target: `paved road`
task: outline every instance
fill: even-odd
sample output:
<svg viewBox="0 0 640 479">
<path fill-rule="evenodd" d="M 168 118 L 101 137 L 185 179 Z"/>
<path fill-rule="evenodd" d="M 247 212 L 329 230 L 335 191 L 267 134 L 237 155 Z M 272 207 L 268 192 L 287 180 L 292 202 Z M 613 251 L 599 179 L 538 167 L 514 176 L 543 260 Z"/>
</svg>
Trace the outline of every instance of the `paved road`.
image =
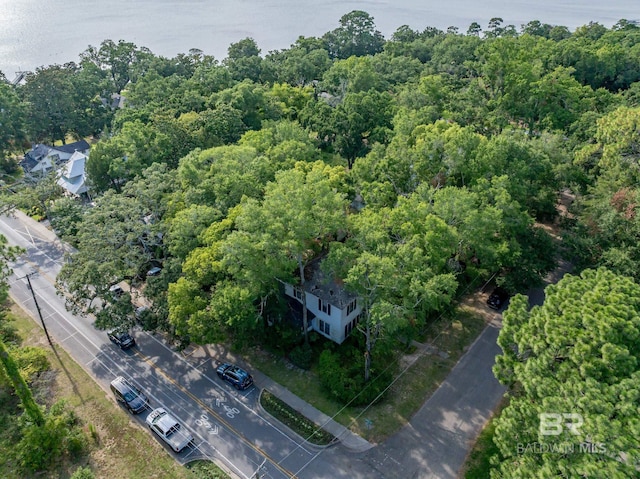
<svg viewBox="0 0 640 479">
<path fill-rule="evenodd" d="M 296 437 L 291 437 L 277 425 L 262 416 L 256 407 L 258 389 L 252 388 L 240 393 L 218 379 L 210 361 L 195 367 L 170 348 L 158 337 L 139 331 L 134 333 L 138 346 L 123 352 L 110 342 L 104 332 L 95 329 L 90 318 L 76 317 L 65 310 L 63 298 L 57 295 L 53 281 L 62 264 L 64 248 L 41 228 L 15 218 L 3 217 L 0 221 L 0 230 L 11 243 L 26 247 L 27 253 L 13 265 L 14 274 L 10 280 L 10 293 L 16 302 L 38 317 L 32 295 L 24 278 L 26 274 L 33 273 L 31 280 L 47 329 L 56 342 L 66 349 L 77 362 L 85 368 L 108 393 L 108 385 L 115 376 L 123 375 L 139 386 L 150 397 L 151 407 L 165 406 L 191 431 L 196 440 L 196 446 L 176 455 L 177 460 L 183 463 L 198 457 L 214 459 L 237 477 L 251 478 L 259 468 L 265 478 L 286 478 L 296 476 L 299 471 L 304 471 L 320 452 L 311 448 Z M 135 416 L 142 426 L 148 411 Z M 329 465 L 324 465 L 328 471 L 334 469 Z M 337 474 L 333 477 L 347 477 Z"/>
<path fill-rule="evenodd" d="M 166 406 L 190 429 L 197 441 L 197 447 L 175 456 L 181 463 L 200 457 L 213 459 L 238 477 L 250 479 L 258 470 L 263 478 L 370 479 L 456 478 L 471 445 L 499 402 L 505 389 L 494 379 L 491 369 L 500 350 L 496 343 L 501 318 L 499 313 L 461 359 L 443 384 L 402 430 L 382 444 L 364 453 L 354 453 L 341 446 L 317 449 L 290 435 L 264 416 L 257 406 L 257 388 L 239 393 L 218 380 L 214 371 L 214 358 L 203 357 L 198 361 L 188 360 L 168 347 L 160 337 L 139 331 L 135 335 L 138 347 L 124 353 L 109 342 L 104 334 L 93 327 L 90 319 L 76 317 L 67 312 L 52 283 L 61 266 L 64 247 L 48 230 L 26 218 L 0 217 L 0 231 L 11 243 L 26 247 L 27 253 L 14 267 L 15 273 L 11 283 L 11 295 L 37 318 L 33 301 L 22 277 L 35 271 L 32 281 L 52 336 L 82 365 L 91 373 L 107 392 L 110 380 L 117 375 L 128 376 L 150 396 L 153 407 Z M 542 297 L 540 291 L 531 297 L 538 304 Z M 145 413 L 136 417 L 143 424 Z"/>
<path fill-rule="evenodd" d="M 371 462 L 386 479 L 434 478 L 441 479 L 456 478 L 475 439 L 503 396 L 505 389 L 494 377 L 491 370 L 496 356 L 501 352 L 496 342 L 500 325 L 500 315 L 496 315 L 496 319 L 487 327 L 454 368 L 444 382 L 413 417 L 409 423 L 383 444 L 367 453 Z"/>
</svg>

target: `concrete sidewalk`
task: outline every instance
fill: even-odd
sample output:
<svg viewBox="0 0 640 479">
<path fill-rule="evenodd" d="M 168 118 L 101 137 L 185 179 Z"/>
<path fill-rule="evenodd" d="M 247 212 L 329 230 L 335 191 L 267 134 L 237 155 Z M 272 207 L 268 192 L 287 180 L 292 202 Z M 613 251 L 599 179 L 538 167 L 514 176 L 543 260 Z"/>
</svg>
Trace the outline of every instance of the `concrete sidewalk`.
<svg viewBox="0 0 640 479">
<path fill-rule="evenodd" d="M 183 357 L 195 365 L 209 358 L 213 358 L 219 362 L 229 362 L 250 370 L 254 379 L 254 383 L 258 388 L 265 389 L 324 430 L 331 434 L 344 446 L 352 452 L 363 452 L 375 446 L 351 431 L 294 394 L 287 389 L 259 371 L 249 367 L 239 358 L 222 345 L 206 345 L 204 346 L 191 346 L 183 351 Z"/>
</svg>

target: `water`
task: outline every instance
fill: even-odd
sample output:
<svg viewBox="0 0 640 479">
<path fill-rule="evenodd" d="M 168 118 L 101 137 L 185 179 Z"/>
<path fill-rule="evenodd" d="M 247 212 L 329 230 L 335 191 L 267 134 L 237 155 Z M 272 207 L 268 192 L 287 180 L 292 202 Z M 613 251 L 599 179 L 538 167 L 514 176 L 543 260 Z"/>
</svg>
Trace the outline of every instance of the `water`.
<svg viewBox="0 0 640 479">
<path fill-rule="evenodd" d="M 339 26 L 339 17 L 353 10 L 364 10 L 374 17 L 377 29 L 387 38 L 400 26 L 405 24 L 419 31 L 430 25 L 444 30 L 449 26 L 458 26 L 463 33 L 474 20 L 485 27 L 491 17 L 502 17 L 505 25 L 514 24 L 518 30 L 522 24 L 535 19 L 555 25 L 565 25 L 572 30 L 593 20 L 610 27 L 621 18 L 632 20 L 640 18 L 638 0 L 447 0 L 366 0 L 360 1 L 328 0 L 99 0 L 0 0 L 0 69 L 10 81 L 18 70 L 33 70 L 37 67 L 76 61 L 88 45 L 98 46 L 104 39 L 123 39 L 148 48 L 155 54 L 170 57 L 197 48 L 221 60 L 225 57 L 229 44 L 247 37 L 254 38 L 264 54 L 272 50 L 287 48 L 300 36 L 319 36 Z"/>
</svg>

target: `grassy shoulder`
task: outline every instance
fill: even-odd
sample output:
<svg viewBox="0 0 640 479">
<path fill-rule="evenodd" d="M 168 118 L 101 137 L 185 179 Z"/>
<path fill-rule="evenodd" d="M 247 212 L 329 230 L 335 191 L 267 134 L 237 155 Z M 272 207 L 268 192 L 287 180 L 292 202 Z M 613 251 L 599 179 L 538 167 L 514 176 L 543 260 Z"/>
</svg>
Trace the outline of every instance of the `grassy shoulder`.
<svg viewBox="0 0 640 479">
<path fill-rule="evenodd" d="M 454 319 L 443 320 L 432 327 L 420 341 L 429 345 L 428 350 L 412 348 L 412 353 L 401 355 L 399 367 L 402 373 L 392 385 L 382 401 L 366 407 L 346 407 L 328 397 L 321 385 L 317 373 L 317 365 L 313 365 L 308 371 L 293 367 L 282 357 L 256 349 L 251 350 L 247 358 L 252 365 L 321 411 L 371 442 L 380 442 L 398 430 L 409 421 L 413 415 L 444 380 L 458 360 L 483 329 L 486 323 L 482 317 L 466 309 L 461 308 L 456 311 Z"/>
<path fill-rule="evenodd" d="M 73 361 L 61 347 L 50 348 L 42 331 L 31 318 L 16 306 L 12 306 L 8 315 L 12 324 L 16 328 L 24 346 L 38 346 L 45 350 L 52 368 L 50 373 L 32 386 L 37 401 L 49 405 L 63 398 L 81 420 L 88 443 L 88 453 L 81 457 L 58 464 L 54 470 L 38 473 L 38 478 L 68 478 L 79 466 L 89 466 L 96 478 L 120 479 L 141 477 L 191 479 L 199 478 L 228 479 L 228 476 L 211 463 L 197 465 L 193 471 L 179 465 L 149 433 L 145 428 L 132 419 L 130 415 L 113 401 L 78 364 Z M 24 478 L 7 464 L 5 470 L 0 462 L 0 477 L 11 479 Z M 203 473 L 204 469 L 212 472 Z"/>
</svg>

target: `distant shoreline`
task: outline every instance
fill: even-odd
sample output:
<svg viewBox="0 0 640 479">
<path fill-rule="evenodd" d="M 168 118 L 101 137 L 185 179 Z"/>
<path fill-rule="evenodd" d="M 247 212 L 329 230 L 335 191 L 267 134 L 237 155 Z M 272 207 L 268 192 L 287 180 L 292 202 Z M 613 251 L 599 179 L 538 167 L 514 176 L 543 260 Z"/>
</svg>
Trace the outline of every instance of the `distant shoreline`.
<svg viewBox="0 0 640 479">
<path fill-rule="evenodd" d="M 502 17 L 505 25 L 513 24 L 519 32 L 522 24 L 535 20 L 555 25 L 563 25 L 572 30 L 591 21 L 598 22 L 609 28 L 622 18 L 632 20 L 640 15 L 636 0 L 610 0 L 606 3 L 587 0 L 577 10 L 574 0 L 542 0 L 535 2 L 492 0 L 450 0 L 445 6 L 438 0 L 381 0 L 377 2 L 345 1 L 340 3 L 304 0 L 285 0 L 269 5 L 253 0 L 230 2 L 223 0 L 191 0 L 186 7 L 180 2 L 164 1 L 162 9 L 150 0 L 135 2 L 120 0 L 106 0 L 98 11 L 91 9 L 78 10 L 74 1 L 64 0 L 53 5 L 36 0 L 0 0 L 0 69 L 11 82 L 18 70 L 33 71 L 38 67 L 79 61 L 79 56 L 89 45 L 98 46 L 105 39 L 124 40 L 149 49 L 156 55 L 172 57 L 196 47 L 219 60 L 225 59 L 228 45 L 247 37 L 254 37 L 264 56 L 273 50 L 289 48 L 299 36 L 319 36 L 338 27 L 340 16 L 357 9 L 364 10 L 373 16 L 377 28 L 388 39 L 402 25 L 421 31 L 430 26 L 444 30 L 452 24 L 463 34 L 472 22 L 477 22 L 485 29 L 491 17 Z"/>
</svg>

